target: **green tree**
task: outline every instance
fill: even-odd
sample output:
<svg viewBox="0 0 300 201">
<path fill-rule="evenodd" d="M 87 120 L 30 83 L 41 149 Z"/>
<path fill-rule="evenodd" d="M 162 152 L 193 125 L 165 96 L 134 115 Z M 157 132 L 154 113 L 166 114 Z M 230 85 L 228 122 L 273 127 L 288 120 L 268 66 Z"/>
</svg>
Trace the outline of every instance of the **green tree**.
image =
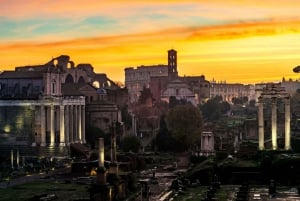
<svg viewBox="0 0 300 201">
<path fill-rule="evenodd" d="M 169 107 L 170 109 L 173 108 L 178 105 L 182 105 L 189 104 L 186 99 L 179 99 L 179 100 L 174 96 L 170 96 L 169 99 Z"/>
<path fill-rule="evenodd" d="M 192 145 L 196 142 L 200 140 L 203 123 L 202 115 L 199 109 L 189 104 L 185 105 L 178 105 L 171 109 L 169 111 L 166 117 L 167 126 L 173 137 L 187 147 L 191 146 Z"/>
<path fill-rule="evenodd" d="M 204 118 L 210 121 L 212 121 L 220 119 L 222 115 L 226 114 L 230 109 L 230 105 L 228 102 L 224 101 L 222 101 L 222 97 L 221 96 L 217 96 L 213 98 L 212 98 L 202 105 L 200 107 L 201 110 Z"/>
<path fill-rule="evenodd" d="M 140 141 L 137 136 L 133 135 L 129 135 L 124 137 L 121 143 L 122 150 L 125 152 L 131 151 L 136 153 L 138 152 L 141 145 Z"/>
<path fill-rule="evenodd" d="M 154 144 L 158 150 L 159 151 L 170 151 L 177 152 L 184 151 L 185 147 L 180 141 L 176 140 L 173 136 L 168 130 L 165 118 L 165 115 L 162 115 L 160 119 L 160 128 L 157 135 L 153 142 L 153 146 Z"/>
<path fill-rule="evenodd" d="M 247 103 L 248 101 L 248 97 L 246 96 L 242 97 L 236 97 L 232 98 L 232 100 L 233 104 L 238 105 L 242 105 Z"/>
<path fill-rule="evenodd" d="M 132 118 L 128 111 L 128 107 L 127 105 L 125 106 L 122 108 L 121 107 L 121 112 L 122 120 L 124 123 L 127 130 L 131 128 L 132 126 Z"/>
</svg>

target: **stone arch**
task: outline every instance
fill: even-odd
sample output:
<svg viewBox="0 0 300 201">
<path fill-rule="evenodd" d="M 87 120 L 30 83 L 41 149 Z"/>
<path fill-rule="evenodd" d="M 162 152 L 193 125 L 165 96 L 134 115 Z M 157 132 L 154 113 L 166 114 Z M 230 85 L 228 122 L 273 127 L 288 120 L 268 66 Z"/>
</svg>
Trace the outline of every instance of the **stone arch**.
<svg viewBox="0 0 300 201">
<path fill-rule="evenodd" d="M 78 80 L 78 83 L 85 83 L 85 81 L 83 77 L 81 75 Z"/>
<path fill-rule="evenodd" d="M 71 74 L 68 74 L 66 77 L 65 83 L 74 83 L 74 80 Z"/>
<path fill-rule="evenodd" d="M 74 62 L 73 61 L 69 61 L 67 65 L 67 68 L 74 68 Z"/>
<path fill-rule="evenodd" d="M 53 59 L 53 66 L 57 66 L 58 64 L 58 60 L 57 59 Z"/>
<path fill-rule="evenodd" d="M 100 82 L 96 80 L 94 82 L 93 80 L 92 86 L 94 86 L 96 88 L 100 88 Z"/>
<path fill-rule="evenodd" d="M 103 87 L 110 87 L 111 85 L 111 83 L 108 79 L 107 81 L 103 83 Z"/>
</svg>

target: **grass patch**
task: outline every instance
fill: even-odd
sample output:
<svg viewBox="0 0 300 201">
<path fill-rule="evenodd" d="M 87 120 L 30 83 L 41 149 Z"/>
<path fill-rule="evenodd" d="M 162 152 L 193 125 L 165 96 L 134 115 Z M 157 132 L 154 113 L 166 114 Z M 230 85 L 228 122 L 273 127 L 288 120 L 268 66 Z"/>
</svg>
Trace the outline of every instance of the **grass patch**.
<svg viewBox="0 0 300 201">
<path fill-rule="evenodd" d="M 201 200 L 206 197 L 206 192 L 208 188 L 207 186 L 198 186 L 200 187 L 192 188 L 188 188 L 184 193 L 177 196 L 175 198 L 173 201 L 197 201 Z M 238 186 L 232 185 L 227 185 L 225 186 L 221 186 L 221 188 L 217 190 L 214 197 L 219 201 L 226 201 L 229 199 L 233 199 L 235 192 L 238 191 Z"/>
<path fill-rule="evenodd" d="M 173 201 L 197 201 L 201 200 L 204 196 L 206 191 L 207 191 L 207 186 L 199 186 L 201 187 L 194 188 L 190 188 L 183 192 L 185 193 L 181 194 L 177 195 Z"/>
<path fill-rule="evenodd" d="M 87 198 L 89 197 L 89 193 L 88 191 L 89 185 L 68 184 L 62 183 L 58 183 L 53 181 L 45 182 L 36 182 L 28 183 L 21 185 L 4 189 L 0 189 L 0 200 L 3 201 L 12 201 L 10 200 L 19 201 L 23 201 L 28 200 L 35 196 L 36 195 L 40 195 L 46 193 L 54 194 L 58 196 L 58 197 L 59 198 L 55 200 L 63 201 L 70 200 L 78 198 Z"/>
</svg>

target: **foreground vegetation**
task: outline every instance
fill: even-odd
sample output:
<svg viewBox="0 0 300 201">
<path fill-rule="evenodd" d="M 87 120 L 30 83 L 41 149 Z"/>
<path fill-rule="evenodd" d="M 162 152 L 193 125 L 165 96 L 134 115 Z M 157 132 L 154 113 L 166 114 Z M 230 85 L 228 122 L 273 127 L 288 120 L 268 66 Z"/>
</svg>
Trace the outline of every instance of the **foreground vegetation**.
<svg viewBox="0 0 300 201">
<path fill-rule="evenodd" d="M 30 200 L 34 198 L 34 196 L 37 196 L 45 194 L 55 194 L 58 198 L 54 200 L 61 201 L 72 200 L 82 198 L 89 198 L 88 185 L 81 185 L 69 183 L 61 183 L 53 181 L 41 181 L 39 182 L 34 182 L 7 188 L 5 189 L 0 189 L 0 200 L 3 201 L 19 201 Z"/>
<path fill-rule="evenodd" d="M 177 195 L 173 201 L 197 201 L 201 200 L 206 197 L 207 186 L 198 186 L 200 187 L 190 188 L 189 188 L 181 194 Z M 234 197 L 235 192 L 238 190 L 238 186 L 230 185 L 225 185 L 227 186 L 222 186 L 221 188 L 217 190 L 215 194 L 215 198 L 219 201 L 226 201 L 229 199 L 233 199 Z"/>
</svg>

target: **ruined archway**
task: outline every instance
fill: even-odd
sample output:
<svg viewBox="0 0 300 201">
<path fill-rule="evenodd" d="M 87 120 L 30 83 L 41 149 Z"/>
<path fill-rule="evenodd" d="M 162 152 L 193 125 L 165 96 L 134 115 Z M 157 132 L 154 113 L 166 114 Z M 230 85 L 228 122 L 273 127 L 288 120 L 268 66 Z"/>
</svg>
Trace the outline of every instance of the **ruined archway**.
<svg viewBox="0 0 300 201">
<path fill-rule="evenodd" d="M 68 74 L 66 78 L 65 83 L 74 83 L 74 80 L 71 74 Z"/>
</svg>

